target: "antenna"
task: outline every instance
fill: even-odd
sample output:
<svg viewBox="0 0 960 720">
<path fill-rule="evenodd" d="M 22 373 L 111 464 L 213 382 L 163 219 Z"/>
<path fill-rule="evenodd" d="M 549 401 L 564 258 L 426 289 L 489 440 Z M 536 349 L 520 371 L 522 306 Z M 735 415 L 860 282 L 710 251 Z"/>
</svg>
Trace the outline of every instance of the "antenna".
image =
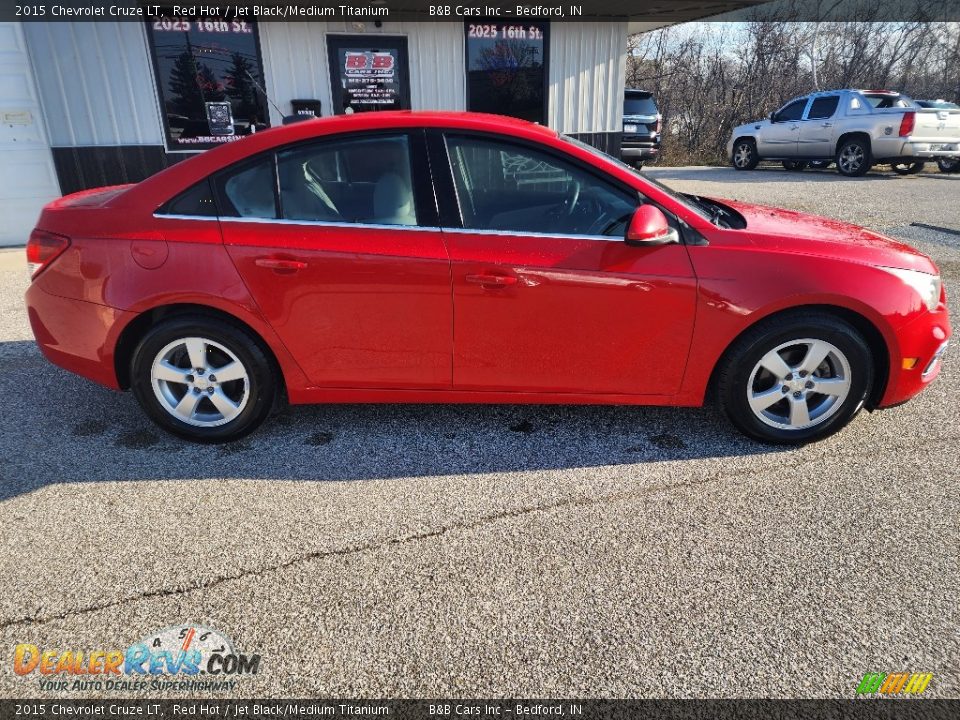
<svg viewBox="0 0 960 720">
<path fill-rule="evenodd" d="M 281 117 L 286 117 L 281 109 L 269 96 L 264 89 L 257 81 L 248 70 L 244 70 L 247 76 L 254 85 L 263 95 L 266 100 L 277 110 Z"/>
</svg>

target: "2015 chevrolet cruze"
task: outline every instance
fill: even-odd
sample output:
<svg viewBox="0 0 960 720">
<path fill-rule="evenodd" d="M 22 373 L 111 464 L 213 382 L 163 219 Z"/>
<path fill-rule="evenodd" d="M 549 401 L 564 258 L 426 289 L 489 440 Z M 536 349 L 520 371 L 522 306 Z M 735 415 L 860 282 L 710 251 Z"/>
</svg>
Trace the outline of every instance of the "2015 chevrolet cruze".
<svg viewBox="0 0 960 720">
<path fill-rule="evenodd" d="M 44 209 L 26 248 L 33 280 L 25 298 L 37 343 L 52 362 L 113 389 L 131 389 L 148 415 L 168 431 L 199 441 L 226 441 L 251 432 L 283 393 L 292 403 L 401 402 L 634 404 L 699 406 L 712 394 L 741 431 L 768 442 L 806 442 L 842 428 L 861 409 L 896 405 L 919 393 L 936 375 L 951 330 L 936 266 L 921 253 L 863 228 L 793 212 L 675 193 L 595 150 L 540 126 L 489 115 L 406 112 L 318 119 L 270 130 L 196 156 L 138 184 L 85 191 L 56 200 Z"/>
</svg>

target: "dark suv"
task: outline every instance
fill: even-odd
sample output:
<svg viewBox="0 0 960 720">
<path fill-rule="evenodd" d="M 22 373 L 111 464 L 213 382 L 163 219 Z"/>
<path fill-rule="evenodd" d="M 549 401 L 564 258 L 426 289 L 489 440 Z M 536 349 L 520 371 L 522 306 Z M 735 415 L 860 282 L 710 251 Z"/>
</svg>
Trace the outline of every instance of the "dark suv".
<svg viewBox="0 0 960 720">
<path fill-rule="evenodd" d="M 644 162 L 657 160 L 661 144 L 661 116 L 652 93 L 648 91 L 630 89 L 626 89 L 624 98 L 623 129 L 620 158 L 638 168 L 642 167 Z"/>
</svg>

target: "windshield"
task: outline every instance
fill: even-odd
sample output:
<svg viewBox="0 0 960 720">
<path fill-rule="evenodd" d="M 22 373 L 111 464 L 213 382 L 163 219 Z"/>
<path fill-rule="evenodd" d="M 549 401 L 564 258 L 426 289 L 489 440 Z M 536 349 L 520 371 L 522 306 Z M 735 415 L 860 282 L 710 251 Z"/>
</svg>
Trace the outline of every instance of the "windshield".
<svg viewBox="0 0 960 720">
<path fill-rule="evenodd" d="M 685 208 L 712 222 L 712 213 L 695 202 L 689 197 L 677 192 L 655 179 L 647 175 L 641 176 L 643 181 L 655 186 Z M 588 152 L 596 157 L 615 164 L 629 171 L 635 175 L 639 175 L 635 169 L 618 159 L 605 153 L 590 145 L 568 135 L 560 134 L 562 139 Z"/>
<path fill-rule="evenodd" d="M 642 115 L 655 116 L 658 112 L 656 104 L 651 96 L 642 97 L 640 96 L 633 96 L 627 95 L 624 101 L 624 115 Z"/>
</svg>

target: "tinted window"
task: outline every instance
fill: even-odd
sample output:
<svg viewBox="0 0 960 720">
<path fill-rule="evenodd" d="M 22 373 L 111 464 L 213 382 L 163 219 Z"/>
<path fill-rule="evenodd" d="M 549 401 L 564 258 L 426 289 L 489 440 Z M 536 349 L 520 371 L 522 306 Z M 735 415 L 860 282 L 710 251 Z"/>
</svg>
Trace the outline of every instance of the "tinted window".
<svg viewBox="0 0 960 720">
<path fill-rule="evenodd" d="M 807 102 L 806 98 L 792 102 L 786 106 L 776 114 L 776 120 L 781 122 L 786 121 L 793 121 L 801 119 Z"/>
<path fill-rule="evenodd" d="M 527 148 L 485 139 L 449 137 L 447 143 L 463 225 L 468 229 L 565 234 L 622 236 L 638 201 L 635 195 L 551 155 Z"/>
<path fill-rule="evenodd" d="M 160 214 L 192 216 L 217 217 L 217 210 L 208 180 L 204 180 L 181 194 L 169 202 L 157 212 Z"/>
<path fill-rule="evenodd" d="M 479 21 L 466 23 L 467 87 L 467 110 L 500 114 L 540 123 L 546 122 L 547 23 Z"/>
<path fill-rule="evenodd" d="M 911 103 L 909 99 L 903 96 L 886 94 L 864 94 L 865 99 L 874 107 L 878 109 L 911 107 Z"/>
<path fill-rule="evenodd" d="M 625 98 L 624 105 L 624 115 L 641 115 L 654 116 L 658 114 L 658 110 L 655 102 L 652 96 L 640 96 L 627 94 Z"/>
<path fill-rule="evenodd" d="M 814 99 L 808 114 L 808 119 L 827 119 L 832 117 L 836 111 L 839 103 L 839 96 L 827 96 Z"/>
<path fill-rule="evenodd" d="M 147 30 L 153 55 L 156 81 L 167 132 L 167 146 L 172 149 L 201 149 L 224 143 L 266 128 L 269 123 L 265 97 L 260 90 L 264 85 L 255 21 L 228 21 L 216 18 L 192 20 L 165 17 L 147 22 Z"/>
<path fill-rule="evenodd" d="M 276 207 L 275 179 L 272 155 L 232 171 L 228 171 L 217 178 L 217 185 L 221 203 L 222 214 L 228 217 L 277 218 Z"/>
<path fill-rule="evenodd" d="M 382 136 L 325 142 L 283 151 L 277 156 L 282 214 L 285 219 L 313 221 L 400 225 L 417 225 L 408 139 L 405 135 L 397 136 Z"/>
</svg>

